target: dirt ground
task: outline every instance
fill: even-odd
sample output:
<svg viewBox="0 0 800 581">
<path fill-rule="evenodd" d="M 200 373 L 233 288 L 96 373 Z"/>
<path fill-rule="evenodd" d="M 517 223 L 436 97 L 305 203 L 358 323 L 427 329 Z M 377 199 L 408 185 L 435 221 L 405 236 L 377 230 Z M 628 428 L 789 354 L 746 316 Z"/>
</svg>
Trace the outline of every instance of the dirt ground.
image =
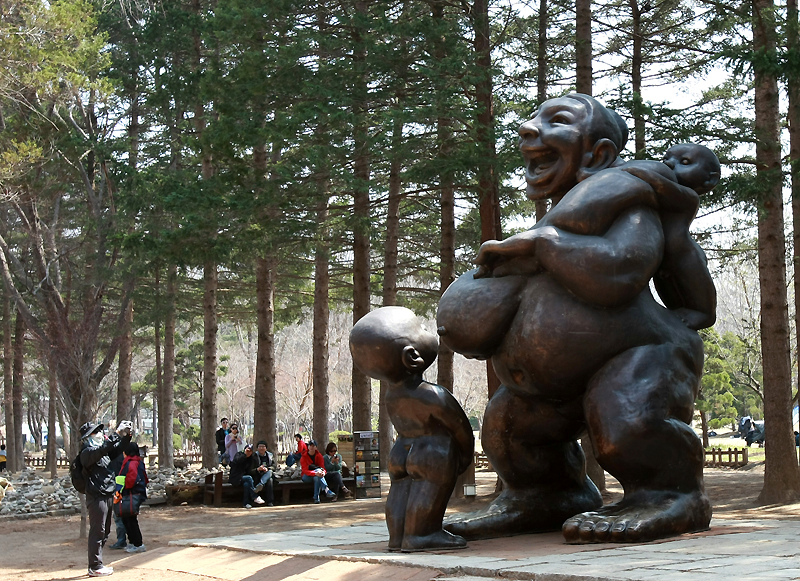
<svg viewBox="0 0 800 581">
<path fill-rule="evenodd" d="M 356 522 L 383 520 L 383 499 L 322 503 L 321 505 L 308 504 L 247 510 L 232 506 L 220 508 L 194 505 L 145 507 L 140 516 L 140 522 L 148 552 L 165 547 L 170 540 L 263 532 L 277 532 L 302 528 L 347 526 Z M 86 578 L 86 541 L 78 538 L 80 516 L 51 517 L 22 521 L 0 521 L 0 578 L 28 581 L 72 580 Z M 706 488 L 714 506 L 714 517 L 728 519 L 800 519 L 800 504 L 775 506 L 757 506 L 756 502 L 763 480 L 763 464 L 751 465 L 748 470 L 706 469 Z M 494 480 L 494 473 L 478 472 L 478 499 L 472 502 L 460 500 L 451 503 L 451 511 L 473 510 L 489 502 Z M 154 581 L 154 572 L 145 568 L 119 568 L 112 579 L 131 581 Z M 184 573 L 159 571 L 157 578 L 161 581 L 197 581 L 197 576 Z M 609 479 L 606 503 L 622 498 L 622 491 L 615 479 Z M 128 556 L 124 551 L 105 550 L 105 562 L 111 565 Z M 209 573 L 209 579 L 218 577 Z M 112 531 L 111 542 L 116 539 Z"/>
</svg>

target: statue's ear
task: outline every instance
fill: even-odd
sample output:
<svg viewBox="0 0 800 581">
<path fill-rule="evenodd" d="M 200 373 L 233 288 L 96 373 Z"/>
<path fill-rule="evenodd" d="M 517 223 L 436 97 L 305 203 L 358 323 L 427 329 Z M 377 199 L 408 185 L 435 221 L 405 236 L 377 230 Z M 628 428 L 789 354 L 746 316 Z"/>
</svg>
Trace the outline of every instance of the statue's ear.
<svg viewBox="0 0 800 581">
<path fill-rule="evenodd" d="M 424 359 L 414 346 L 407 346 L 403 348 L 402 355 L 402 361 L 404 366 L 411 371 L 423 371 L 427 366 Z"/>
<path fill-rule="evenodd" d="M 583 166 L 580 171 L 582 172 L 581 181 L 593 174 L 613 166 L 618 156 L 619 152 L 617 147 L 611 139 L 601 138 L 594 145 L 591 151 L 586 153 Z"/>
<path fill-rule="evenodd" d="M 716 186 L 719 181 L 720 177 L 720 172 L 712 172 L 709 174 L 709 178 L 703 185 L 703 187 L 706 192 L 710 192 Z"/>
</svg>

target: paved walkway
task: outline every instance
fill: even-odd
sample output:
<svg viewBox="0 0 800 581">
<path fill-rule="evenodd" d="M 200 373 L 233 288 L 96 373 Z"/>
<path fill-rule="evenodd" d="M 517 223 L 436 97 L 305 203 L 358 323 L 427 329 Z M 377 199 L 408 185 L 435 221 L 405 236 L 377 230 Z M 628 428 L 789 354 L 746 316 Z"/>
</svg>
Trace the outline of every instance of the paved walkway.
<svg viewBox="0 0 800 581">
<path fill-rule="evenodd" d="M 184 567 L 209 571 L 207 559 L 197 560 L 183 551 L 223 549 L 243 551 L 246 555 L 217 550 L 218 558 L 230 562 L 249 562 L 248 568 L 255 568 L 249 576 L 231 576 L 227 578 L 254 581 L 294 579 L 292 560 L 304 570 L 297 572 L 297 579 L 338 579 L 337 571 L 346 579 L 390 579 L 482 581 L 493 578 L 545 581 L 726 581 L 739 578 L 755 581 L 800 579 L 800 521 L 727 521 L 715 519 L 709 531 L 646 544 L 565 545 L 559 532 L 471 542 L 465 550 L 408 554 L 387 552 L 388 535 L 384 523 L 364 523 L 347 527 L 171 541 L 176 551 L 170 559 L 184 563 Z"/>
</svg>

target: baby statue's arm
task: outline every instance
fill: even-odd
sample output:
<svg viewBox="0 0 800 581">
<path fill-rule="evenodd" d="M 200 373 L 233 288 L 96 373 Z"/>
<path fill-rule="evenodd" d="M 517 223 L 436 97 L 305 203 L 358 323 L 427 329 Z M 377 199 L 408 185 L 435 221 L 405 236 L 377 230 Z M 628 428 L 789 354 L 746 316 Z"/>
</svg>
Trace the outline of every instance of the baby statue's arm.
<svg viewBox="0 0 800 581">
<path fill-rule="evenodd" d="M 674 212 L 689 216 L 691 221 L 694 217 L 699 207 L 699 195 L 691 189 L 677 183 L 674 172 L 664 164 L 659 162 L 642 160 L 628 162 L 616 168 L 631 174 L 641 179 L 654 189 L 660 212 Z"/>
</svg>

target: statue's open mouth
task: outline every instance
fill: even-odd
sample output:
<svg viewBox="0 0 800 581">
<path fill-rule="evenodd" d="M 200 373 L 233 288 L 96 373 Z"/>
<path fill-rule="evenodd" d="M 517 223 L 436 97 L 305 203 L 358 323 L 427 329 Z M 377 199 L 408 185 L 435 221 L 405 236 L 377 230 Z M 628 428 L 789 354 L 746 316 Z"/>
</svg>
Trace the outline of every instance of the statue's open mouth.
<svg viewBox="0 0 800 581">
<path fill-rule="evenodd" d="M 532 182 L 536 181 L 545 174 L 557 163 L 559 158 L 557 154 L 551 150 L 544 149 L 538 152 L 526 151 L 528 157 L 527 176 L 527 181 Z"/>
</svg>

